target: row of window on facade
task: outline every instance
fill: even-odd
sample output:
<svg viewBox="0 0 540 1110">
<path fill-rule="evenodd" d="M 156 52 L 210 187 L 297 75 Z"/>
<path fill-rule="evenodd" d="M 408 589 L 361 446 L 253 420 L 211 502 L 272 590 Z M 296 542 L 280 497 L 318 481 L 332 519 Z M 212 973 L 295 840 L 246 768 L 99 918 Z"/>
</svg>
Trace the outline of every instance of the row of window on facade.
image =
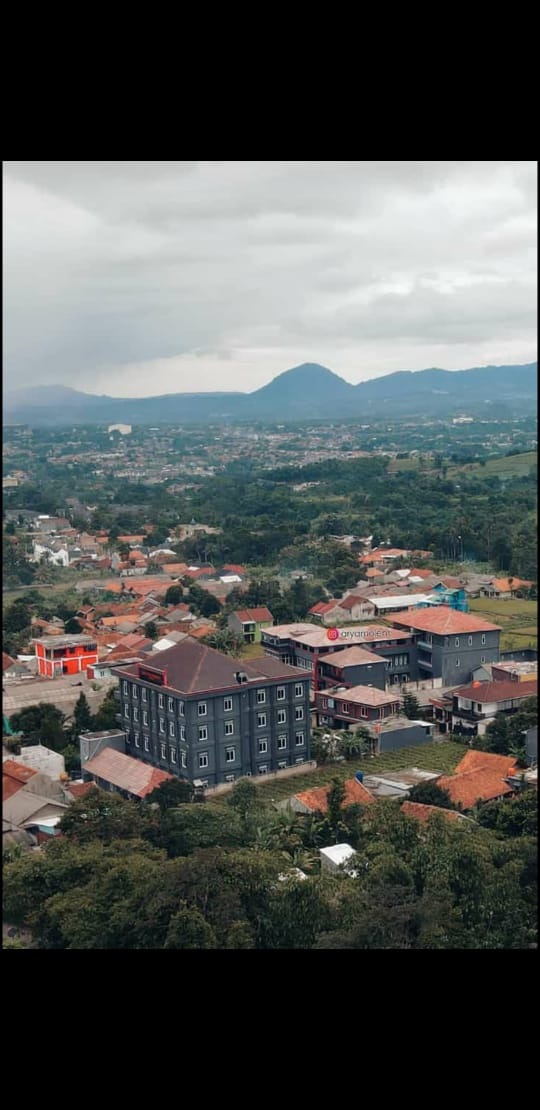
<svg viewBox="0 0 540 1110">
<path fill-rule="evenodd" d="M 132 696 L 138 699 L 139 688 L 141 692 L 141 701 L 148 702 L 148 690 L 133 683 L 131 687 Z M 286 687 L 278 686 L 276 690 L 276 700 L 281 701 L 286 700 Z M 197 708 L 198 716 L 207 716 L 207 702 L 197 702 Z M 224 712 L 233 712 L 233 697 L 224 697 Z M 266 689 L 258 689 L 257 694 L 257 704 L 266 704 Z M 301 682 L 295 685 L 295 698 L 304 697 L 304 686 Z M 175 713 L 175 699 L 169 696 L 167 700 L 167 710 L 171 713 Z M 177 712 L 179 716 L 185 716 L 185 701 L 179 700 L 177 704 Z M 158 694 L 158 708 L 165 709 L 165 694 Z M 129 696 L 129 682 L 123 681 L 123 694 Z"/>
<path fill-rule="evenodd" d="M 268 726 L 267 713 L 257 713 L 257 728 L 263 728 Z M 287 711 L 283 709 L 277 711 L 277 725 L 287 724 Z M 234 735 L 234 721 L 224 721 L 224 736 Z M 295 721 L 304 721 L 304 706 L 297 706 L 295 710 Z M 199 740 L 206 740 L 208 736 L 208 726 L 199 726 L 198 730 Z M 161 734 L 165 734 L 167 722 L 164 717 L 159 717 L 158 727 Z M 176 726 L 174 721 L 168 721 L 169 736 L 176 737 Z M 149 727 L 149 716 L 147 710 L 142 710 L 142 722 L 143 726 Z M 136 705 L 133 709 L 133 723 L 139 723 L 140 717 L 139 709 Z M 131 720 L 130 706 L 126 704 L 124 708 L 124 715 L 126 719 Z M 179 729 L 180 739 L 185 739 L 185 726 L 180 724 Z"/>
<path fill-rule="evenodd" d="M 198 764 L 200 770 L 209 766 L 209 757 L 208 752 L 199 752 L 198 757 Z M 230 747 L 225 750 L 225 763 L 236 763 L 236 748 Z M 261 738 L 258 742 L 258 755 L 268 754 L 268 740 Z M 295 736 L 295 748 L 304 747 L 305 743 L 305 736 L 303 732 L 297 732 Z M 286 735 L 278 736 L 277 749 L 282 751 L 288 747 L 288 739 Z M 178 761 L 176 747 L 170 746 L 169 751 L 170 762 L 175 765 Z M 160 743 L 160 750 L 161 760 L 167 760 L 167 743 Z M 187 755 L 186 751 L 180 751 L 180 764 L 182 768 L 187 768 Z M 140 733 L 134 732 L 134 748 L 141 749 L 141 738 Z M 150 754 L 150 741 L 148 737 L 143 737 L 143 750 Z"/>
<path fill-rule="evenodd" d="M 432 644 L 433 640 L 433 636 L 432 633 L 426 633 L 421 635 L 421 639 L 426 643 Z M 468 635 L 468 646 L 473 646 L 473 635 Z M 455 647 L 460 647 L 460 636 L 455 636 Z M 483 632 L 481 635 L 481 644 L 486 645 L 486 636 Z M 449 647 L 449 637 L 445 637 L 445 647 Z"/>
<path fill-rule="evenodd" d="M 266 775 L 269 773 L 269 769 L 268 765 L 260 765 L 257 769 L 257 775 Z M 283 770 L 287 769 L 289 765 L 287 761 L 285 760 L 277 762 L 277 770 Z M 224 778 L 225 783 L 231 783 L 235 781 L 237 776 L 234 774 L 227 774 Z M 209 787 L 209 779 L 201 779 L 199 784 L 205 787 Z M 299 757 L 295 759 L 295 764 L 299 765 L 305 762 L 305 757 Z M 243 777 L 252 777 L 252 772 L 250 771 L 243 772 Z"/>
</svg>

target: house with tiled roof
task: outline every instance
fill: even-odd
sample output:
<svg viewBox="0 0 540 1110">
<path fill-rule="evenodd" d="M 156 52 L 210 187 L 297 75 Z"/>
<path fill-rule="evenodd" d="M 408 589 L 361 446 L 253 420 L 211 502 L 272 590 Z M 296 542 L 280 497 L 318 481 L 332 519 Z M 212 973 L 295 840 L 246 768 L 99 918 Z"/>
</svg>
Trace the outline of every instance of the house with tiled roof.
<svg viewBox="0 0 540 1110">
<path fill-rule="evenodd" d="M 245 643 L 259 643 L 261 640 L 261 630 L 273 625 L 273 616 L 269 609 L 265 606 L 259 606 L 233 611 L 229 616 L 227 622 L 229 629 L 238 635 L 242 636 Z"/>
<path fill-rule="evenodd" d="M 437 806 L 417 803 L 405 800 L 401 806 L 401 813 L 418 821 L 425 825 L 433 816 L 439 816 L 450 821 L 463 823 L 466 819 L 464 815 L 456 811 Z"/>
<path fill-rule="evenodd" d="M 454 690 L 452 696 L 451 721 L 451 731 L 475 736 L 484 734 L 489 724 L 495 717 L 497 713 L 503 712 L 509 714 L 515 713 L 529 697 L 537 697 L 537 680 L 521 682 L 506 681 L 475 682 Z"/>
<path fill-rule="evenodd" d="M 319 690 L 323 690 L 340 685 L 350 687 L 361 685 L 374 687 L 380 690 L 385 690 L 387 678 L 387 660 L 382 656 L 361 646 L 354 645 L 337 652 L 332 652 L 319 655 L 318 664 Z"/>
<path fill-rule="evenodd" d="M 474 614 L 459 611 L 443 605 L 391 615 L 393 626 L 408 631 L 414 644 L 415 666 L 411 678 L 432 679 L 434 685 L 447 687 L 463 685 L 471 680 L 474 670 L 487 663 L 498 662 L 500 653 L 500 639 L 501 627 Z"/>
<path fill-rule="evenodd" d="M 416 652 L 411 635 L 404 631 L 381 625 L 363 624 L 340 628 L 322 628 L 302 622 L 264 628 L 261 635 L 261 641 L 265 654 L 300 667 L 309 672 L 313 690 L 318 689 L 319 673 L 319 659 L 330 654 L 337 654 L 355 645 L 386 659 L 387 682 L 398 683 L 416 678 L 415 666 Z"/>
<path fill-rule="evenodd" d="M 102 789 L 118 793 L 129 799 L 142 799 L 163 783 L 175 777 L 167 772 L 112 748 L 105 748 L 83 765 L 82 771 L 85 782 L 91 782 Z"/>
<path fill-rule="evenodd" d="M 363 724 L 378 722 L 389 716 L 398 712 L 400 707 L 400 697 L 396 694 L 370 686 L 359 685 L 351 688 L 346 688 L 342 686 L 330 687 L 316 694 L 316 705 L 318 724 L 327 724 L 333 728 L 346 729 Z"/>
<path fill-rule="evenodd" d="M 310 814 L 317 813 L 326 814 L 328 810 L 328 798 L 331 788 L 331 783 L 323 786 L 310 789 L 294 795 L 289 799 L 287 805 L 294 812 L 302 814 Z M 369 805 L 375 803 L 375 798 L 367 788 L 355 778 L 344 781 L 345 795 L 342 805 L 344 809 L 354 804 L 361 805 Z"/>
<path fill-rule="evenodd" d="M 499 598 L 508 599 L 514 596 L 518 591 L 530 589 L 534 583 L 530 580 L 523 580 L 518 577 L 494 577 L 490 583 L 481 588 L 480 592 L 480 596 L 491 598 Z"/>
<path fill-rule="evenodd" d="M 469 751 L 455 768 L 454 774 L 438 777 L 437 786 L 446 791 L 454 805 L 465 811 L 473 809 L 478 803 L 504 799 L 515 793 L 515 786 L 506 780 L 516 775 L 517 769 L 514 757 L 493 755 L 489 753 L 477 751 Z"/>
</svg>

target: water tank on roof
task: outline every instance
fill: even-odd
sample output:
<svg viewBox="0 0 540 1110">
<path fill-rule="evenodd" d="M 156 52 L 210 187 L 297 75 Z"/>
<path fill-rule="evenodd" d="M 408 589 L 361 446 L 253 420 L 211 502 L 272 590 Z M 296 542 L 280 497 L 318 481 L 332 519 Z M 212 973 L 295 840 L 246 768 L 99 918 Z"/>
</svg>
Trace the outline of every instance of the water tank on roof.
<svg viewBox="0 0 540 1110">
<path fill-rule="evenodd" d="M 361 771 L 357 771 L 355 774 L 355 778 L 359 783 L 363 783 L 364 773 Z"/>
</svg>

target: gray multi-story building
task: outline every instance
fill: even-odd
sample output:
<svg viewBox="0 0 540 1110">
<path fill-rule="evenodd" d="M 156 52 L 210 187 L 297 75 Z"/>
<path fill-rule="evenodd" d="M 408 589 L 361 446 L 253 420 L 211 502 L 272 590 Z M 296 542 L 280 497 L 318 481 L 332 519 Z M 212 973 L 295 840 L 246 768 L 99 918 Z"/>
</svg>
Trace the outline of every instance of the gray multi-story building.
<svg viewBox="0 0 540 1110">
<path fill-rule="evenodd" d="M 309 678 L 302 670 L 267 657 L 249 661 L 239 660 L 208 647 L 190 637 L 153 657 L 148 663 L 138 662 L 118 669 L 120 706 L 119 721 L 126 734 L 126 752 L 175 775 L 210 786 L 251 775 L 262 775 L 308 761 L 310 756 Z"/>
<path fill-rule="evenodd" d="M 498 662 L 500 653 L 500 627 L 470 613 L 461 612 L 445 606 L 415 610 L 392 617 L 393 624 L 409 632 L 415 645 L 417 673 L 413 678 L 432 679 L 434 684 L 446 687 L 462 685 L 471 680 L 474 670 L 484 664 Z"/>
<path fill-rule="evenodd" d="M 332 656 L 336 656 L 336 668 L 340 667 L 339 656 L 346 651 L 350 659 L 350 649 L 362 648 L 364 652 L 363 662 L 373 667 L 373 676 L 367 680 L 370 684 L 381 686 L 411 681 L 416 678 L 416 650 L 411 634 L 386 626 L 369 624 L 327 629 L 301 622 L 294 624 L 269 627 L 261 630 L 261 642 L 265 655 L 299 667 L 309 672 L 311 687 L 314 693 L 322 686 L 327 685 L 326 679 L 332 676 Z M 360 666 L 352 679 L 343 679 L 352 684 L 366 681 L 366 671 L 361 671 Z M 380 683 L 381 668 L 376 665 L 385 662 L 385 683 Z M 369 652 L 374 657 L 369 661 Z"/>
</svg>

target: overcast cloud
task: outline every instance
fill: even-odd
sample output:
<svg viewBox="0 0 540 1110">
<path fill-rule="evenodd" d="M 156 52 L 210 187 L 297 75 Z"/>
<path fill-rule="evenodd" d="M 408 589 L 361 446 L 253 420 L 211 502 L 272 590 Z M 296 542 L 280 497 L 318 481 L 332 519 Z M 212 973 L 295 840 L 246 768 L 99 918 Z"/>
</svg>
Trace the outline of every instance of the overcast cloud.
<svg viewBox="0 0 540 1110">
<path fill-rule="evenodd" d="M 536 163 L 527 161 L 351 162 L 9 162 L 4 163 L 4 368 L 7 388 L 63 383 L 88 392 L 127 396 L 189 391 L 256 389 L 281 371 L 306 360 L 323 363 L 352 383 L 401 369 L 446 368 L 533 361 L 536 357 Z"/>
</svg>

